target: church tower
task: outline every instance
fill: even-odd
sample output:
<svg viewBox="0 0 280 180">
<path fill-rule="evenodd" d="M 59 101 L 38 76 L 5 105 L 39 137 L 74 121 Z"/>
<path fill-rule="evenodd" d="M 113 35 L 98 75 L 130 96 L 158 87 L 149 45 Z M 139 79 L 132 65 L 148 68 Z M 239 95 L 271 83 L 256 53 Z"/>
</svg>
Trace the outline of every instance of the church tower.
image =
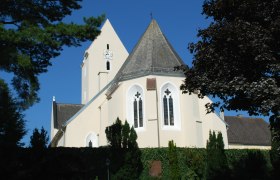
<svg viewBox="0 0 280 180">
<path fill-rule="evenodd" d="M 126 49 L 116 33 L 109 20 L 107 19 L 101 29 L 101 33 L 93 42 L 90 46 L 85 52 L 83 61 L 81 66 L 82 70 L 82 75 L 81 103 L 85 104 L 89 101 L 96 95 L 111 81 L 112 81 L 118 71 L 124 62 L 128 55 L 128 53 Z"/>
</svg>

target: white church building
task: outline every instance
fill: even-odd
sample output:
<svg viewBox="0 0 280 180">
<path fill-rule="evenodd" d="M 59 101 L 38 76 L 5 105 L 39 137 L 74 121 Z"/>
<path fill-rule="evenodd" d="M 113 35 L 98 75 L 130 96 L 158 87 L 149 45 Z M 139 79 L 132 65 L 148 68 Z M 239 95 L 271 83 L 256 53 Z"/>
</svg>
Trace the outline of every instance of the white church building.
<svg viewBox="0 0 280 180">
<path fill-rule="evenodd" d="M 178 147 L 206 147 L 206 143 L 208 139 L 210 130 L 222 133 L 224 140 L 225 148 L 230 148 L 229 139 L 234 141 L 235 148 L 239 146 L 268 146 L 267 142 L 243 144 L 241 142 L 243 138 L 238 137 L 234 130 L 228 138 L 228 129 L 230 128 L 223 115 L 218 115 L 214 113 L 206 114 L 205 108 L 205 104 L 212 101 L 206 97 L 199 99 L 196 94 L 183 94 L 180 90 L 180 86 L 185 78 L 183 73 L 179 71 L 174 71 L 174 66 L 179 66 L 184 64 L 164 35 L 155 20 L 152 20 L 148 27 L 136 45 L 131 53 L 128 53 L 111 24 L 109 20 L 106 20 L 99 35 L 85 52 L 81 67 L 81 79 L 82 83 L 81 88 L 81 104 L 71 104 L 57 103 L 53 98 L 51 120 L 51 146 L 56 147 L 60 146 L 67 147 L 106 146 L 107 142 L 105 128 L 113 124 L 117 118 L 123 121 L 127 120 L 129 124 L 135 128 L 138 136 L 138 143 L 139 147 L 168 147 L 168 141 L 173 140 Z"/>
</svg>

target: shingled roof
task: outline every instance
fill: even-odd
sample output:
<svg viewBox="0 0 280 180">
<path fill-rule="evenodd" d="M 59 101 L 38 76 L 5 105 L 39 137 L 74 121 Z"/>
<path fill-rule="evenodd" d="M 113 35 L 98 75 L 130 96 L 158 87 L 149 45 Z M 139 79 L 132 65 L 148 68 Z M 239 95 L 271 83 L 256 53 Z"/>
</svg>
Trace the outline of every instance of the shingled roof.
<svg viewBox="0 0 280 180">
<path fill-rule="evenodd" d="M 228 130 L 228 140 L 229 144 L 253 145 L 266 146 L 270 146 L 271 144 L 271 136 L 269 126 L 270 125 L 263 120 L 264 119 L 258 118 L 243 117 L 235 116 L 225 116 L 225 120 L 228 124 L 229 125 Z"/>
<path fill-rule="evenodd" d="M 54 100 L 53 104 L 54 118 L 54 128 L 59 129 L 61 129 L 62 125 L 79 111 L 84 105 L 82 104 L 68 104 L 56 103 Z"/>
<path fill-rule="evenodd" d="M 174 50 L 160 29 L 156 21 L 153 19 L 145 32 L 140 39 L 130 55 L 128 57 L 123 65 L 120 69 L 115 78 L 118 82 L 130 79 L 144 76 L 152 74 L 153 75 L 181 76 L 185 75 L 180 71 L 174 71 L 174 66 L 179 66 L 184 64 L 183 62 Z"/>
</svg>

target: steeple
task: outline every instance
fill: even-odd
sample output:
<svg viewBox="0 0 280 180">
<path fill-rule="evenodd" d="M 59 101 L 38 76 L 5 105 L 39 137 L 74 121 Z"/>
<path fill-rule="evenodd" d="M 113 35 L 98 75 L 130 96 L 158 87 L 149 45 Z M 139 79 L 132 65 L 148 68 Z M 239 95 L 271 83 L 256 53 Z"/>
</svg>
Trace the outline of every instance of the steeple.
<svg viewBox="0 0 280 180">
<path fill-rule="evenodd" d="M 178 71 L 174 71 L 174 66 L 179 66 L 184 64 L 183 62 L 174 50 L 160 29 L 156 21 L 157 20 L 152 19 L 150 24 L 131 53 L 128 57 L 123 65 L 115 77 L 115 81 L 118 82 L 130 79 L 144 76 L 149 75 L 156 75 L 177 76 L 183 76 L 183 73 Z"/>
</svg>

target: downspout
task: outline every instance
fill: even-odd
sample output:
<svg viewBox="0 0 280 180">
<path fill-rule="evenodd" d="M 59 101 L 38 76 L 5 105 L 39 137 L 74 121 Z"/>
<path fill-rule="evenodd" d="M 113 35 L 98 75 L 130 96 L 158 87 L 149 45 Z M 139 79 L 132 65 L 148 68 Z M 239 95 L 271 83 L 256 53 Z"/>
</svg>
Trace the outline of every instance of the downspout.
<svg viewBox="0 0 280 180">
<path fill-rule="evenodd" d="M 159 124 L 159 114 L 158 105 L 159 107 L 158 102 L 158 97 L 157 86 L 157 82 L 156 84 L 156 105 L 157 119 L 157 129 L 158 143 L 158 147 L 160 147 L 160 139 Z"/>
<path fill-rule="evenodd" d="M 67 129 L 62 127 L 61 130 L 63 134 L 63 147 L 66 147 L 66 143 L 65 130 Z"/>
</svg>

